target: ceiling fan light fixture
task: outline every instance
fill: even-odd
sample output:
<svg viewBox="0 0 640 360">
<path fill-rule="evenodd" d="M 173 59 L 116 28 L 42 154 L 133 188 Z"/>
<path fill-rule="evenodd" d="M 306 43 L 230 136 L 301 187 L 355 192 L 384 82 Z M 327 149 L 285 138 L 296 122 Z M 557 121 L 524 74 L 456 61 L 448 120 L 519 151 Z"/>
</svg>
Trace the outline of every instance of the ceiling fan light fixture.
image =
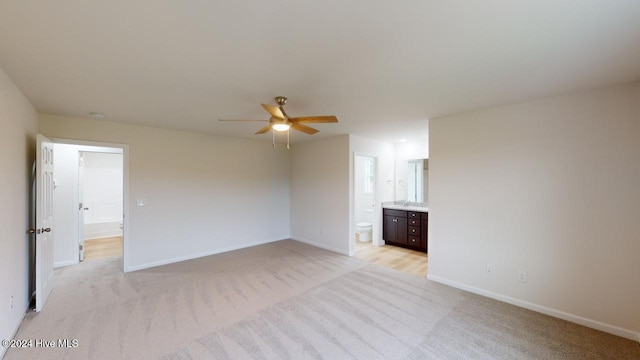
<svg viewBox="0 0 640 360">
<path fill-rule="evenodd" d="M 276 123 L 272 124 L 272 129 L 275 131 L 280 131 L 280 132 L 289 130 L 291 126 L 291 124 L 287 123 Z"/>
</svg>

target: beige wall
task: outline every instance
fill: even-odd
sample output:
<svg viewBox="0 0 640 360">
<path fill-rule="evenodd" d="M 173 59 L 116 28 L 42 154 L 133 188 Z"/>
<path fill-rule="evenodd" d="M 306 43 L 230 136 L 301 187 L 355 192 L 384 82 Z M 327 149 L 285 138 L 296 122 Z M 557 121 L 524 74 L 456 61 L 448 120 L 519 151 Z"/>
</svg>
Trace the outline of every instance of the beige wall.
<svg viewBox="0 0 640 360">
<path fill-rule="evenodd" d="M 31 187 L 31 171 L 35 155 L 35 137 L 37 132 L 38 116 L 33 107 L 2 69 L 0 69 L 0 164 L 2 164 L 2 174 L 0 178 L 0 248 L 0 339 L 11 339 L 25 314 L 28 306 L 28 253 L 28 245 L 32 239 L 25 234 L 29 226 L 29 210 Z M 13 309 L 9 308 L 10 296 L 14 297 Z M 7 349 L 0 346 L 0 359 Z"/>
<path fill-rule="evenodd" d="M 125 259 L 125 266 L 129 271 L 288 238 L 289 234 L 289 151 L 281 148 L 272 149 L 269 143 L 109 122 L 49 115 L 40 115 L 40 130 L 47 137 L 128 144 L 129 191 L 128 246 L 128 255 Z M 145 199 L 145 206 L 137 206 L 136 202 L 138 198 Z"/>
<path fill-rule="evenodd" d="M 349 135 L 342 135 L 334 137 L 301 143 L 297 143 L 292 146 L 291 157 L 291 205 L 291 238 L 344 254 L 349 254 Z"/>
<path fill-rule="evenodd" d="M 635 84 L 539 100 L 430 120 L 430 161 L 429 278 L 582 323 L 640 341 L 640 84 Z M 517 281 L 518 270 L 527 271 L 527 283 Z M 485 273 L 486 264 L 492 264 L 493 274 Z"/>
</svg>

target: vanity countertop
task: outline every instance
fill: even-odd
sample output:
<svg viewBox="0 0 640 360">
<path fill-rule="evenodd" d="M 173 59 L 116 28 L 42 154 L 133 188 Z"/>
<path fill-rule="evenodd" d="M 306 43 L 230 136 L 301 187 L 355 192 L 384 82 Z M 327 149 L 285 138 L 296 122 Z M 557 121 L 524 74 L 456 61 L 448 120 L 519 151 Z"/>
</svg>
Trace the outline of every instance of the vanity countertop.
<svg viewBox="0 0 640 360">
<path fill-rule="evenodd" d="M 408 205 L 408 206 L 396 204 L 392 205 L 383 205 L 383 209 L 389 209 L 398 210 L 411 211 L 424 212 L 428 212 L 428 207 L 418 206 L 414 206 Z"/>
</svg>

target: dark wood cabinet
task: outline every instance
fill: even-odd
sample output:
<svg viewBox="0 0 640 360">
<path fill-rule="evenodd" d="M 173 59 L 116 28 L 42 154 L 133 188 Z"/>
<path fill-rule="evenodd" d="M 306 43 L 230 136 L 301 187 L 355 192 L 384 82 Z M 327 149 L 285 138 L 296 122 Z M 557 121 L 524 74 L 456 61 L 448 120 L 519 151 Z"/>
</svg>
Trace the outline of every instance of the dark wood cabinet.
<svg viewBox="0 0 640 360">
<path fill-rule="evenodd" d="M 413 247 L 420 247 L 421 241 L 420 237 L 410 236 L 409 235 L 408 245 L 412 246 Z"/>
<path fill-rule="evenodd" d="M 406 214 L 401 214 L 401 212 L 395 213 L 388 213 L 385 210 L 384 214 L 383 231 L 383 241 L 396 244 L 407 245 L 407 221 Z"/>
<path fill-rule="evenodd" d="M 400 246 L 427 252 L 427 239 L 428 213 L 390 209 L 383 209 L 383 239 L 387 244 Z"/>
</svg>

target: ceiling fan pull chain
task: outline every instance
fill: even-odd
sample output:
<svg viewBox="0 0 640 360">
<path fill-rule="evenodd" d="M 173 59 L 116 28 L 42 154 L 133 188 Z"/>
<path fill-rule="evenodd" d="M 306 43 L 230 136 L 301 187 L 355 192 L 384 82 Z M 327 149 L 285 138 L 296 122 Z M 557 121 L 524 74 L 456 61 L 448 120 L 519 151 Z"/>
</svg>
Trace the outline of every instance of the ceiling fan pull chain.
<svg viewBox="0 0 640 360">
<path fill-rule="evenodd" d="M 275 150 L 275 131 L 272 130 L 272 141 L 273 147 Z"/>
<path fill-rule="evenodd" d="M 290 136 L 290 130 L 287 130 L 287 149 L 290 149 L 290 144 L 289 140 Z"/>
</svg>

